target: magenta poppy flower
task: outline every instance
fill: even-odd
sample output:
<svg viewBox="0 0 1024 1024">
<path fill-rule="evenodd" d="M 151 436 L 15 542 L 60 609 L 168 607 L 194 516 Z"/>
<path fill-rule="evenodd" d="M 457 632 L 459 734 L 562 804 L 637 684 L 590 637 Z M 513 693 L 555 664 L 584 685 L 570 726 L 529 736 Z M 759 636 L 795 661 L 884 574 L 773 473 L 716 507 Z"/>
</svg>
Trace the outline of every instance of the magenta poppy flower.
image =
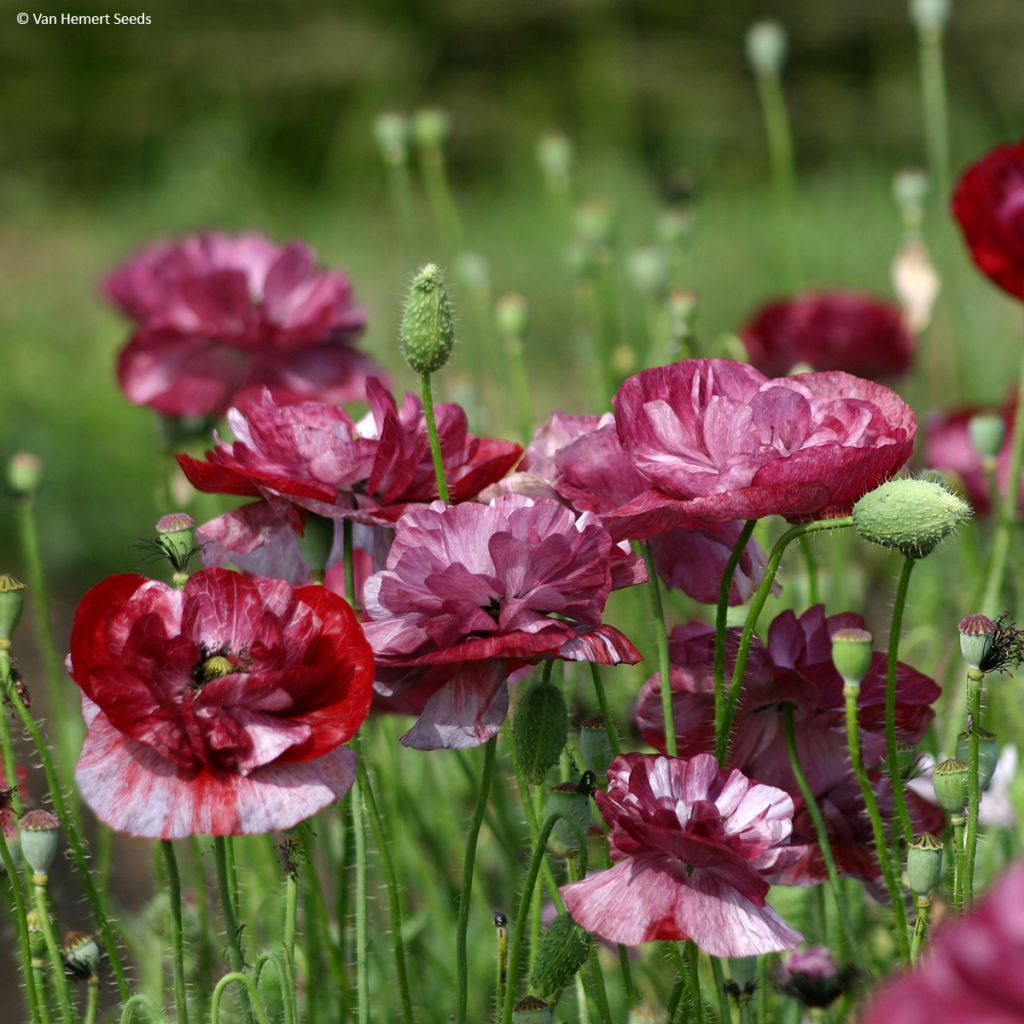
<svg viewBox="0 0 1024 1024">
<path fill-rule="evenodd" d="M 750 781 L 741 772 L 721 770 L 714 756 L 704 754 L 688 759 L 627 753 L 615 759 L 608 771 L 608 791 L 594 794 L 608 827 L 611 859 L 620 863 L 561 889 L 568 912 L 582 928 L 610 942 L 632 945 L 655 940 L 691 940 L 708 954 L 731 957 L 749 956 L 795 948 L 803 939 L 766 904 L 769 880 L 793 855 L 787 844 L 792 825 L 793 802 L 786 792 Z"/>
<path fill-rule="evenodd" d="M 903 313 L 898 306 L 862 293 L 836 291 L 805 294 L 792 299 L 771 302 L 761 307 L 748 322 L 741 333 L 751 364 L 770 377 L 782 377 L 800 363 L 816 371 L 841 371 L 874 380 L 899 376 L 909 368 L 914 349 L 914 338 L 904 325 Z"/>
<path fill-rule="evenodd" d="M 1024 864 L 1018 862 L 1007 868 L 988 892 L 965 916 L 950 920 L 938 929 L 916 969 L 901 973 L 881 988 L 862 1015 L 862 1024 L 932 1024 L 936 1021 L 965 1022 L 972 1024 L 1018 1024 L 1024 1017 L 1024 930 L 1020 927 L 1024 914 Z"/>
<path fill-rule="evenodd" d="M 621 632 L 601 622 L 601 615 L 613 585 L 610 554 L 614 542 L 592 514 L 579 516 L 555 501 L 507 494 L 490 502 L 412 509 L 399 520 L 385 570 L 372 576 L 364 587 L 364 605 L 370 620 L 364 625 L 377 662 L 376 690 L 387 708 L 420 716 L 402 743 L 423 749 L 477 746 L 498 732 L 508 707 L 507 678 L 516 666 L 552 658 L 610 664 L 639 662 L 639 653 Z"/>
<path fill-rule="evenodd" d="M 219 569 L 205 569 L 190 577 L 183 591 L 136 575 L 114 575 L 90 590 L 80 602 L 73 625 L 69 670 L 81 690 L 88 731 L 75 775 L 82 794 L 99 819 L 113 829 L 149 838 L 262 833 L 288 828 L 343 796 L 355 779 L 355 754 L 343 746 L 355 733 L 370 709 L 373 671 L 372 652 L 349 605 L 324 587 L 293 588 L 282 581 L 259 579 Z"/>
<path fill-rule="evenodd" d="M 1024 298 L 1024 142 L 998 147 L 968 168 L 957 183 L 952 200 L 952 212 L 959 224 L 972 258 L 979 269 L 1003 290 L 1018 298 Z"/>
<path fill-rule="evenodd" d="M 766 645 L 753 641 L 730 746 L 729 764 L 755 780 L 790 791 L 796 804 L 792 843 L 806 845 L 802 857 L 788 865 L 786 884 L 800 884 L 826 877 L 812 824 L 791 771 L 783 727 L 782 704 L 792 703 L 799 758 L 826 820 L 834 853 L 842 872 L 872 882 L 880 877 L 861 794 L 848 758 L 843 683 L 831 660 L 831 636 L 840 629 L 864 628 L 864 619 L 851 613 L 827 616 L 820 604 L 797 618 L 791 610 L 778 615 L 770 627 Z M 680 754 L 688 756 L 714 749 L 713 655 L 714 631 L 700 622 L 673 630 L 670 642 L 674 718 Z M 865 766 L 874 773 L 875 788 L 883 814 L 888 817 L 893 809 L 887 778 L 878 769 L 885 756 L 885 655 L 877 651 L 861 687 L 858 715 Z M 896 722 L 898 738 L 913 744 L 921 740 L 933 716 L 932 705 L 941 691 L 933 681 L 902 662 L 898 668 Z M 660 678 L 656 675 L 643 686 L 634 715 L 645 742 L 664 750 L 664 729 L 661 709 Z M 911 811 L 920 824 L 942 828 L 942 818 L 935 808 L 914 796 Z M 740 630 L 729 630 L 727 663 L 730 674 Z"/>
<path fill-rule="evenodd" d="M 651 536 L 675 525 L 681 518 L 725 522 L 777 514 L 793 519 L 820 518 L 847 514 L 856 500 L 894 474 L 911 455 L 916 427 L 914 413 L 895 393 L 880 385 L 840 372 L 803 374 L 771 380 L 749 365 L 725 360 L 691 360 L 642 372 L 625 381 L 614 400 L 617 431 L 626 455 L 649 484 L 647 491 L 617 509 L 612 517 L 634 536 Z"/>
<path fill-rule="evenodd" d="M 138 327 L 117 360 L 119 385 L 132 402 L 172 416 L 216 416 L 250 392 L 268 387 L 280 403 L 315 398 L 329 403 L 361 399 L 368 374 L 381 373 L 374 362 L 353 347 L 353 341 L 365 326 L 365 312 L 355 305 L 350 281 L 343 272 L 318 269 L 314 250 L 297 241 L 281 248 L 255 232 L 237 237 L 212 232 L 164 242 L 143 250 L 112 272 L 104 283 L 106 293 Z"/>
</svg>

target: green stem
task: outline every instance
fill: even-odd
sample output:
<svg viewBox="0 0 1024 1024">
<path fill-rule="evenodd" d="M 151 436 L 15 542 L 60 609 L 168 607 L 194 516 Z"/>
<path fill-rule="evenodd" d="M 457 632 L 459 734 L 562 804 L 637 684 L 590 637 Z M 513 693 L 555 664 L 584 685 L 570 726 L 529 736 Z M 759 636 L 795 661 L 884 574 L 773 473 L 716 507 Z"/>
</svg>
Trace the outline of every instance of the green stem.
<svg viewBox="0 0 1024 1024">
<path fill-rule="evenodd" d="M 714 956 L 709 956 L 713 976 L 719 1005 L 719 1011 L 722 1022 L 726 1024 L 731 1021 L 730 1006 L 725 988 L 725 981 L 720 959 Z"/>
<path fill-rule="evenodd" d="M 942 28 L 919 29 L 919 61 L 929 168 L 936 185 L 935 194 L 942 199 L 949 195 L 950 183 L 950 161 L 948 119 L 943 50 Z"/>
<path fill-rule="evenodd" d="M 160 845 L 163 857 L 170 904 L 173 957 L 173 977 L 176 1009 L 178 1024 L 188 1024 L 189 1018 L 185 984 L 183 941 L 181 885 L 180 876 L 172 842 L 168 840 L 161 840 Z"/>
<path fill-rule="evenodd" d="M 917 913 L 910 954 L 912 963 L 916 964 L 919 958 L 921 947 L 926 936 L 927 932 L 931 903 L 930 897 L 926 895 L 919 895 L 917 899 Z"/>
<path fill-rule="evenodd" d="M 888 775 L 891 783 L 894 807 L 901 829 L 892 828 L 892 842 L 895 864 L 900 865 L 902 858 L 898 855 L 900 832 L 904 843 L 908 847 L 914 835 L 905 796 L 903 780 L 898 758 L 896 730 L 896 708 L 898 673 L 898 659 L 902 622 L 908 595 L 911 575 L 915 564 L 914 558 L 905 557 L 897 589 L 890 630 L 887 663 L 885 717 L 885 726 Z"/>
<path fill-rule="evenodd" d="M 227 934 L 229 961 L 233 973 L 244 978 L 248 982 L 248 978 L 244 974 L 244 961 L 240 939 L 240 928 L 235 911 L 236 895 L 232 890 L 229 869 L 227 843 L 224 836 L 213 836 L 218 890 Z M 211 1012 L 211 1019 L 216 1022 L 216 1015 L 213 1006 L 219 1002 L 218 993 L 222 991 L 224 982 L 233 975 L 226 975 L 215 987 Z M 253 1000 L 247 999 L 244 1005 L 247 1020 L 252 1024 L 253 1016 Z M 251 993 L 251 984 L 246 986 L 246 991 Z"/>
<path fill-rule="evenodd" d="M 650 543 L 646 541 L 640 545 L 648 576 L 647 587 L 654 624 L 655 640 L 660 678 L 661 701 L 664 723 L 665 745 L 666 752 L 671 756 L 677 756 L 678 746 L 674 720 L 668 638 L 661 592 Z"/>
<path fill-rule="evenodd" d="M 444 247 L 449 259 L 454 259 L 462 250 L 462 229 L 457 207 L 448 182 L 443 151 L 438 145 L 421 148 L 420 161 L 424 183 L 433 212 L 444 241 Z"/>
<path fill-rule="evenodd" d="M 892 905 L 896 932 L 897 947 L 905 961 L 909 956 L 910 951 L 906 944 L 906 923 L 902 887 L 894 870 L 876 796 L 863 762 L 857 707 L 860 690 L 859 684 L 845 683 L 844 688 L 846 732 L 852 767 L 857 778 L 871 825 L 875 850 Z"/>
<path fill-rule="evenodd" d="M 699 972 L 699 951 L 695 943 L 689 941 L 684 944 L 684 951 L 685 963 L 680 960 L 679 965 L 687 978 L 696 1017 L 697 1024 L 703 1024 L 705 1018 L 704 1005 L 701 990 Z M 678 949 L 678 944 L 673 943 L 674 948 Z"/>
<path fill-rule="evenodd" d="M 471 897 L 477 844 L 480 830 L 487 804 L 494 772 L 497 739 L 496 735 L 488 741 L 484 748 L 484 760 L 477 801 L 466 842 L 459 905 L 456 940 L 457 994 L 456 1013 L 456 1024 L 466 1024 L 468 997 L 468 929 L 471 910 Z M 516 921 L 517 934 L 525 922 Z M 511 979 L 509 985 L 510 991 L 515 987 Z M 510 980 L 514 966 L 510 964 Z"/>
<path fill-rule="evenodd" d="M 91 978 L 87 984 L 87 1003 L 86 1014 L 84 1024 L 95 1024 L 96 1014 L 98 1005 L 99 991 L 99 983 L 97 978 Z"/>
<path fill-rule="evenodd" d="M 342 522 L 343 538 L 343 550 L 345 591 L 346 599 L 358 616 L 360 612 L 356 587 L 355 567 L 353 553 L 353 525 L 351 520 L 347 518 Z"/>
<path fill-rule="evenodd" d="M 795 736 L 792 704 L 786 703 L 783 709 L 784 728 L 791 769 L 805 803 L 806 808 L 812 819 L 839 917 L 845 953 L 855 960 L 859 959 L 856 954 L 858 947 L 847 908 L 825 823 L 815 797 L 800 762 Z"/>
<path fill-rule="evenodd" d="M 240 970 L 234 970 L 220 979 L 214 989 L 211 1004 L 211 1024 L 219 1024 L 219 1008 L 225 990 L 231 984 L 240 984 L 246 992 L 246 1005 L 252 1007 L 254 1011 L 256 1024 L 267 1024 L 267 1020 L 261 1005 L 252 979 Z"/>
<path fill-rule="evenodd" d="M 56 988 L 61 1012 L 61 1019 L 67 1024 L 74 1024 L 77 1018 L 72 1008 L 63 961 L 53 928 L 53 924 L 48 904 L 46 888 L 47 880 L 45 875 L 35 874 L 32 880 L 35 907 L 43 934 L 51 966 L 50 975 Z"/>
<path fill-rule="evenodd" d="M 983 673 L 973 669 L 968 672 L 967 690 L 969 735 L 968 812 L 965 845 L 963 888 L 964 905 L 969 907 L 973 901 L 975 862 L 978 842 L 980 803 L 980 759 L 979 730 L 981 726 L 981 706 Z"/>
<path fill-rule="evenodd" d="M 12 858 L 5 834 L 0 826 L 0 858 L 11 887 L 21 966 L 29 1007 L 31 1021 L 35 1024 L 41 1019 L 38 1001 L 39 997 L 32 968 L 32 958 L 26 922 L 26 905 L 19 878 L 19 874 Z"/>
<path fill-rule="evenodd" d="M 298 879 L 296 870 L 288 870 L 285 881 L 285 915 L 283 944 L 288 962 L 294 964 L 297 929 Z"/>
<path fill-rule="evenodd" d="M 520 337 L 511 337 L 506 340 L 505 345 L 513 386 L 518 408 L 521 436 L 524 443 L 528 443 L 534 429 L 534 413 L 529 378 L 524 357 L 524 340 Z"/>
<path fill-rule="evenodd" d="M 607 698 L 600 672 L 599 666 L 593 662 L 589 664 L 597 701 L 605 726 L 606 733 L 613 756 L 617 756 L 622 752 L 617 729 Z"/>
<path fill-rule="evenodd" d="M 767 1016 L 768 957 L 760 956 L 757 961 L 756 976 L 756 1016 L 757 1024 L 765 1024 Z"/>
<path fill-rule="evenodd" d="M 137 1017 L 136 1010 L 144 1007 L 149 1020 L 161 1024 L 167 1024 L 167 1020 L 163 1011 L 153 998 L 146 994 L 141 993 L 132 996 L 123 1003 L 119 1024 L 131 1024 Z"/>
<path fill-rule="evenodd" d="M 808 578 L 808 603 L 811 607 L 820 603 L 820 596 L 817 566 L 812 548 L 806 536 L 801 536 L 799 541 L 804 559 Z"/>
<path fill-rule="evenodd" d="M 953 887 L 952 902 L 954 910 L 959 911 L 964 909 L 965 871 L 965 829 L 966 819 L 961 814 L 951 816 L 951 823 L 953 831 Z"/>
<path fill-rule="evenodd" d="M 422 398 L 429 442 L 435 473 L 439 497 L 446 505 L 451 504 L 449 491 L 446 479 L 443 458 L 435 420 L 431 379 L 430 374 L 421 374 Z"/>
<path fill-rule="evenodd" d="M 364 800 L 360 783 L 357 781 L 352 790 L 354 803 L 356 896 L 355 900 L 356 920 L 356 979 L 358 1024 L 368 1024 L 370 1017 L 370 998 L 368 968 L 369 953 L 368 924 L 368 898 Z"/>
<path fill-rule="evenodd" d="M 402 235 L 406 271 L 413 267 L 418 246 L 418 234 L 412 184 L 407 162 L 405 160 L 396 163 L 388 162 L 386 177 Z"/>
</svg>

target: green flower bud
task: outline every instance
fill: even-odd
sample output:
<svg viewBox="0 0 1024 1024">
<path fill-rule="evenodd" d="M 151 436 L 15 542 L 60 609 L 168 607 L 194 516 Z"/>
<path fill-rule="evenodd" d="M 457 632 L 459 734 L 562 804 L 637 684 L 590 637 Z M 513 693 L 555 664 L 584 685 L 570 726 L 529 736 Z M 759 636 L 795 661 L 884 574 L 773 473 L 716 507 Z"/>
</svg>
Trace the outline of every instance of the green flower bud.
<svg viewBox="0 0 1024 1024">
<path fill-rule="evenodd" d="M 13 455 L 7 463 L 7 483 L 10 490 L 16 497 L 25 498 L 33 498 L 39 490 L 42 482 L 43 463 L 39 456 L 28 452 L 20 452 Z"/>
<path fill-rule="evenodd" d="M 591 802 L 589 792 L 576 783 L 566 782 L 549 789 L 544 817 L 557 813 L 576 823 L 585 838 L 591 817 Z M 575 830 L 565 821 L 560 818 L 553 828 L 552 838 L 569 850 L 577 850 L 580 841 Z"/>
<path fill-rule="evenodd" d="M 948 815 L 960 815 L 968 800 L 968 783 L 969 767 L 967 763 L 954 759 L 948 759 L 936 765 L 933 774 L 933 785 L 936 799 L 940 806 Z"/>
<path fill-rule="evenodd" d="M 943 862 L 943 845 L 932 833 L 925 833 L 915 837 L 909 845 L 907 855 L 907 871 L 911 890 L 917 895 L 927 895 L 935 889 L 941 879 Z"/>
<path fill-rule="evenodd" d="M 101 953 L 98 944 L 91 934 L 70 931 L 66 934 L 61 949 L 61 956 L 67 976 L 76 980 L 92 980 L 98 978 Z"/>
<path fill-rule="evenodd" d="M 0 577 L 0 645 L 11 640 L 23 614 L 25 583 L 11 573 L 2 573 Z"/>
<path fill-rule="evenodd" d="M 746 37 L 746 51 L 748 60 L 756 76 L 776 76 L 780 74 L 785 63 L 788 49 L 788 36 L 783 26 L 776 21 L 766 19 L 754 23 L 748 30 Z"/>
<path fill-rule="evenodd" d="M 854 527 L 864 539 L 888 548 L 898 550 L 907 557 L 918 559 L 929 555 L 939 543 L 970 517 L 971 511 L 967 503 L 941 485 L 929 480 L 904 478 L 890 481 L 865 495 L 853 507 Z"/>
<path fill-rule="evenodd" d="M 413 279 L 402 318 L 400 338 L 402 352 L 409 366 L 421 376 L 439 371 L 448 361 L 454 344 L 454 319 L 442 271 L 437 265 L 432 263 L 424 266 Z"/>
<path fill-rule="evenodd" d="M 654 298 L 660 298 L 666 294 L 669 284 L 669 262 L 664 250 L 655 246 L 643 246 L 635 249 L 630 253 L 627 266 L 631 281 L 634 287 L 640 294 Z"/>
<path fill-rule="evenodd" d="M 979 670 L 989 656 L 995 643 L 998 625 L 985 615 L 971 615 L 962 619 L 958 627 L 962 657 L 971 669 Z"/>
<path fill-rule="evenodd" d="M 27 813 L 19 820 L 18 825 L 23 857 L 36 875 L 46 877 L 57 855 L 60 825 L 57 818 L 51 813 L 42 809 L 35 809 Z"/>
<path fill-rule="evenodd" d="M 520 768 L 530 785 L 540 785 L 552 766 L 557 763 L 565 746 L 568 730 L 568 715 L 564 698 L 560 689 L 548 681 L 540 680 L 533 683 L 521 697 L 516 707 L 512 724 L 513 743 Z"/>
<path fill-rule="evenodd" d="M 303 558 L 315 574 L 322 573 L 326 569 L 334 542 L 335 526 L 334 520 L 312 513 L 307 512 L 303 526 L 303 532 L 297 539 L 300 552 Z"/>
<path fill-rule="evenodd" d="M 499 299 L 495 311 L 495 320 L 498 331 L 507 340 L 523 340 L 529 328 L 529 309 L 525 298 L 518 294 L 506 294 Z"/>
<path fill-rule="evenodd" d="M 513 1024 L 551 1024 L 553 1017 L 552 1011 L 547 1003 L 533 995 L 528 995 L 514 1006 L 512 1016 Z"/>
<path fill-rule="evenodd" d="M 554 1001 L 566 985 L 570 983 L 587 959 L 591 941 L 590 935 L 574 922 L 567 912 L 558 915 L 541 937 L 533 970 L 530 977 L 530 988 Z"/>
<path fill-rule="evenodd" d="M 979 756 L 979 783 L 982 791 L 986 790 L 990 784 L 996 768 L 999 756 L 999 744 L 995 735 L 979 726 L 972 726 L 971 728 L 959 734 L 956 749 L 956 758 L 965 762 L 969 762 L 970 741 L 972 732 L 978 736 Z"/>
<path fill-rule="evenodd" d="M 451 118 L 447 112 L 439 108 L 425 108 L 414 112 L 412 120 L 412 133 L 417 145 L 424 149 L 435 150 L 443 147 L 451 133 Z"/>
<path fill-rule="evenodd" d="M 840 630 L 832 636 L 832 659 L 835 667 L 846 683 L 859 684 L 863 680 L 871 666 L 873 658 L 872 635 L 865 630 L 852 628 Z"/>
<path fill-rule="evenodd" d="M 600 778 L 606 777 L 610 765 L 614 757 L 604 718 L 600 714 L 581 721 L 579 729 L 580 751 L 587 768 Z"/>
<path fill-rule="evenodd" d="M 385 164 L 389 166 L 398 167 L 407 163 L 409 152 L 410 128 L 409 119 L 403 114 L 388 112 L 378 116 L 374 123 L 374 133 Z"/>
<path fill-rule="evenodd" d="M 982 459 L 991 458 L 996 458 L 1002 450 L 1005 440 L 1005 422 L 1003 418 L 996 414 L 981 413 L 974 416 L 968 421 L 968 432 L 971 443 L 976 452 Z"/>
<path fill-rule="evenodd" d="M 574 149 L 570 139 L 559 133 L 549 133 L 539 139 L 536 150 L 537 163 L 549 187 L 556 192 L 567 192 L 569 188 L 574 160 Z"/>
<path fill-rule="evenodd" d="M 951 0 L 910 0 L 910 12 L 911 18 L 918 30 L 924 32 L 940 32 L 949 21 L 952 11 L 952 5 Z"/>
</svg>

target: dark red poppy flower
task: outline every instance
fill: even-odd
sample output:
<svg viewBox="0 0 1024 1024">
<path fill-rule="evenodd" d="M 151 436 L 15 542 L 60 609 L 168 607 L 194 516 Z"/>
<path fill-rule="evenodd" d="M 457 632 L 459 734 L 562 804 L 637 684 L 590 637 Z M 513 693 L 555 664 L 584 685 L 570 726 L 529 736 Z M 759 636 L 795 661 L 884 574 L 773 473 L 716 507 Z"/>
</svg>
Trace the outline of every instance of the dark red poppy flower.
<svg viewBox="0 0 1024 1024">
<path fill-rule="evenodd" d="M 861 1017 L 863 1024 L 932 1024 L 936 1021 L 961 1021 L 973 1024 L 1016 1024 L 1024 1018 L 1024 930 L 1020 927 L 1024 914 L 1024 864 L 1018 862 L 1008 867 L 988 892 L 965 916 L 948 921 L 937 930 L 925 955 L 915 969 L 904 972 L 882 987 Z"/>
<path fill-rule="evenodd" d="M 497 733 L 508 709 L 508 674 L 519 665 L 552 658 L 610 664 L 639 662 L 639 653 L 621 632 L 600 622 L 613 582 L 609 555 L 614 543 L 593 514 L 579 517 L 559 502 L 506 494 L 488 504 L 434 505 L 409 511 L 399 520 L 385 570 L 370 577 L 364 589 L 364 605 L 370 619 L 364 626 L 377 662 L 376 688 L 387 708 L 420 715 L 402 743 L 423 749 L 477 746 Z"/>
<path fill-rule="evenodd" d="M 633 945 L 655 940 L 691 940 L 708 954 L 734 957 L 749 956 L 795 948 L 803 939 L 764 902 L 770 887 L 767 879 L 778 872 L 794 854 L 787 844 L 792 825 L 793 802 L 786 792 L 751 781 L 738 771 L 722 771 L 713 755 L 702 754 L 690 759 L 630 754 L 615 758 L 608 772 L 608 792 L 596 791 L 595 797 L 608 827 L 611 858 L 620 863 L 561 889 L 568 912 L 581 927 L 611 942 Z"/>
<path fill-rule="evenodd" d="M 952 213 L 958 222 L 972 257 L 978 268 L 1003 290 L 1019 298 L 1024 298 L 1024 142 L 997 147 L 966 170 L 955 188 L 952 200 Z"/>
<path fill-rule="evenodd" d="M 268 386 L 279 402 L 315 398 L 329 403 L 361 399 L 367 375 L 381 371 L 351 344 L 365 325 L 365 312 L 354 304 L 351 284 L 343 272 L 318 269 L 314 250 L 297 241 L 281 248 L 255 232 L 237 237 L 211 232 L 157 244 L 140 252 L 112 272 L 105 281 L 105 292 L 138 326 L 118 360 L 118 379 L 129 400 L 172 416 L 216 416 L 250 392 Z"/>
<path fill-rule="evenodd" d="M 798 618 L 790 610 L 779 615 L 769 628 L 767 645 L 753 642 L 732 735 L 729 764 L 755 780 L 790 791 L 796 804 L 792 843 L 805 844 L 802 856 L 786 866 L 785 884 L 801 884 L 826 878 L 814 830 L 792 773 L 784 737 L 782 705 L 792 703 L 799 757 L 826 822 L 840 871 L 873 883 L 880 878 L 862 798 L 848 758 L 843 682 L 831 661 L 831 636 L 841 629 L 864 628 L 864 619 L 851 613 L 827 616 L 820 604 Z M 670 643 L 674 719 L 680 753 L 687 756 L 714 749 L 714 631 L 700 622 L 674 629 Z M 884 817 L 891 816 L 892 802 L 887 778 L 878 770 L 885 755 L 885 655 L 877 651 L 861 687 L 858 714 L 865 765 L 871 773 Z M 933 716 L 932 705 L 941 691 L 933 681 L 902 662 L 898 669 L 896 722 L 898 738 L 914 744 L 922 738 Z M 659 678 L 657 674 L 643 686 L 636 708 L 636 719 L 645 742 L 663 750 L 664 734 Z M 912 814 L 921 825 L 942 828 L 942 818 L 934 808 L 912 795 Z M 729 630 L 727 662 L 730 674 L 740 630 Z"/>
<path fill-rule="evenodd" d="M 88 731 L 75 776 L 83 796 L 100 820 L 115 830 L 150 838 L 261 833 L 288 828 L 343 796 L 355 779 L 355 754 L 344 746 L 369 713 L 374 665 L 370 648 L 349 605 L 322 586 L 294 589 L 282 581 L 259 579 L 219 569 L 206 569 L 192 576 L 181 591 L 137 575 L 112 576 L 84 595 L 74 620 L 68 669 L 81 689 Z"/>
<path fill-rule="evenodd" d="M 617 520 L 634 536 L 651 536 L 675 525 L 681 518 L 725 522 L 778 514 L 792 519 L 821 518 L 849 513 L 853 503 L 895 473 L 911 455 L 916 427 L 914 413 L 895 393 L 880 385 L 840 372 L 803 374 L 772 380 L 746 364 L 724 360 L 691 360 L 642 372 L 624 382 L 614 400 L 617 431 L 626 455 L 649 483 L 649 489 L 604 518 Z"/>
<path fill-rule="evenodd" d="M 914 338 L 904 326 L 903 313 L 898 306 L 862 293 L 835 291 L 805 294 L 792 299 L 775 301 L 762 306 L 742 329 L 741 336 L 752 365 L 769 377 L 782 377 L 800 363 L 816 371 L 841 371 L 874 380 L 895 377 L 908 371 L 914 349 Z"/>
</svg>

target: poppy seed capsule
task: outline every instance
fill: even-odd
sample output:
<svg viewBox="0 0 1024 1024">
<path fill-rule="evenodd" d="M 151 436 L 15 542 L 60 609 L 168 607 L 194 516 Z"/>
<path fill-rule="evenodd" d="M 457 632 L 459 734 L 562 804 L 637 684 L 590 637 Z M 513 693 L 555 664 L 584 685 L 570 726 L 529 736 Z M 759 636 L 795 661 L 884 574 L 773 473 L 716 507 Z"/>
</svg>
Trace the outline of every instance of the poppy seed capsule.
<svg viewBox="0 0 1024 1024">
<path fill-rule="evenodd" d="M 957 759 L 967 762 L 969 758 L 970 742 L 972 732 L 977 735 L 979 744 L 979 782 L 980 788 L 983 792 L 989 787 L 997 765 L 999 754 L 999 745 L 996 735 L 976 725 L 970 729 L 959 734 L 956 750 Z"/>
<path fill-rule="evenodd" d="M 933 786 L 937 802 L 946 813 L 952 815 L 961 814 L 967 802 L 969 767 L 967 763 L 954 759 L 948 759 L 936 765 L 933 774 Z"/>
<path fill-rule="evenodd" d="M 556 1001 L 563 988 L 570 983 L 587 959 L 591 942 L 589 934 L 575 923 L 568 913 L 560 913 L 541 937 L 534 967 L 530 977 L 530 987 L 552 1001 Z"/>
<path fill-rule="evenodd" d="M 580 723 L 579 730 L 580 751 L 587 768 L 600 778 L 604 778 L 607 774 L 610 765 L 615 756 L 609 739 L 606 724 L 603 716 L 598 715 L 587 718 Z"/>
<path fill-rule="evenodd" d="M 42 809 L 35 809 L 25 814 L 18 822 L 19 834 L 23 857 L 36 875 L 46 877 L 55 859 L 58 847 L 60 823 L 52 813 Z"/>
<path fill-rule="evenodd" d="M 782 70 L 788 53 L 788 36 L 783 26 L 776 21 L 766 19 L 754 23 L 748 30 L 746 37 L 746 50 L 748 61 L 757 76 L 778 76 Z"/>
<path fill-rule="evenodd" d="M 23 614 L 25 583 L 11 573 L 2 573 L 0 577 L 0 645 L 11 640 Z"/>
<path fill-rule="evenodd" d="M 424 265 L 413 279 L 403 314 L 400 333 L 401 350 L 409 366 L 418 374 L 425 375 L 438 371 L 448 362 L 454 345 L 454 319 L 442 271 L 435 263 Z"/>
<path fill-rule="evenodd" d="M 851 628 L 840 630 L 831 637 L 833 664 L 846 683 L 859 685 L 870 669 L 873 658 L 872 635 L 863 629 Z"/>
<path fill-rule="evenodd" d="M 177 568 L 185 569 L 196 548 L 196 541 L 194 529 L 194 522 L 191 516 L 183 512 L 176 512 L 164 516 L 156 523 L 155 530 L 159 543 L 171 565 Z"/>
<path fill-rule="evenodd" d="M 961 653 L 969 668 L 980 671 L 983 663 L 989 654 L 994 643 L 998 625 L 986 615 L 971 615 L 962 619 L 958 625 Z"/>
<path fill-rule="evenodd" d="M 907 855 L 907 872 L 911 890 L 918 895 L 927 895 L 935 889 L 941 879 L 943 860 L 943 845 L 932 833 L 925 833 L 915 837 L 909 845 Z"/>
<path fill-rule="evenodd" d="M 909 558 L 920 559 L 931 553 L 939 543 L 970 517 L 971 511 L 967 503 L 941 485 L 929 480 L 904 478 L 890 481 L 865 495 L 854 504 L 852 517 L 855 529 L 865 540 L 899 551 Z"/>
<path fill-rule="evenodd" d="M 562 691 L 548 681 L 541 680 L 532 684 L 518 702 L 512 722 L 513 742 L 519 766 L 530 785 L 541 785 L 550 769 L 558 761 L 565 746 L 568 732 L 568 715 Z"/>
<path fill-rule="evenodd" d="M 31 498 L 39 491 L 42 481 L 43 464 L 39 456 L 28 452 L 20 452 L 13 455 L 7 463 L 7 483 L 9 488 L 14 495 L 21 498 Z"/>
<path fill-rule="evenodd" d="M 911 18 L 918 30 L 924 32 L 940 32 L 949 20 L 951 13 L 951 0 L 910 0 L 910 12 Z"/>
<path fill-rule="evenodd" d="M 994 460 L 1002 450 L 1005 440 L 1006 427 L 1003 418 L 997 414 L 985 413 L 980 413 L 970 418 L 968 422 L 968 433 L 971 444 L 978 455 L 983 459 L 989 458 Z"/>
<path fill-rule="evenodd" d="M 550 1024 L 553 1018 L 551 1010 L 546 1002 L 529 994 L 514 1007 L 512 1016 L 513 1024 Z"/>
<path fill-rule="evenodd" d="M 97 943 L 91 933 L 67 932 L 61 948 L 61 956 L 67 975 L 75 980 L 92 980 L 98 977 L 101 954 Z"/>
</svg>

